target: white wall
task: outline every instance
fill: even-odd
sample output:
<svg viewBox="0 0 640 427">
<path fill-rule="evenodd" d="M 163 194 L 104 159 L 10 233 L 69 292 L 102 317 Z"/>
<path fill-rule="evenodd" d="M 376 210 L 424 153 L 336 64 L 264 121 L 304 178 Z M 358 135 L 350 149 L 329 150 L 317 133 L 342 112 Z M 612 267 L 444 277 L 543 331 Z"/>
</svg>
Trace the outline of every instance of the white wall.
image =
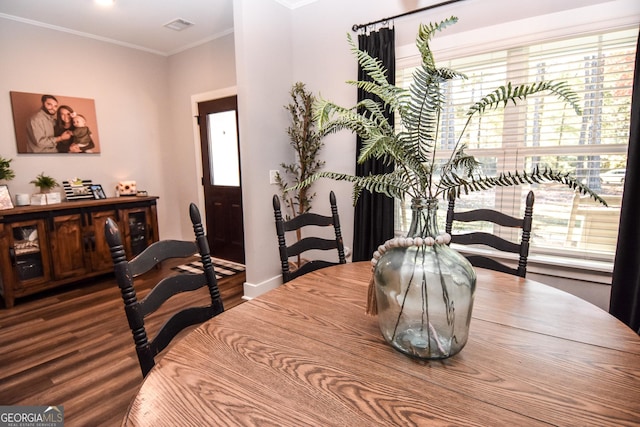
<svg viewBox="0 0 640 427">
<path fill-rule="evenodd" d="M 168 103 L 166 58 L 93 40 L 0 18 L 0 55 L 4 59 L 0 74 L 0 155 L 13 159 L 12 165 L 17 177 L 8 183 L 11 193 L 32 192 L 36 189 L 28 182 L 42 171 L 60 181 L 77 176 L 102 184 L 107 194 L 113 197 L 115 184 L 120 179 L 137 179 L 140 187 L 163 197 L 162 173 L 157 166 L 160 153 L 156 148 L 160 142 L 163 118 L 163 106 Z M 53 154 L 17 154 L 9 91 L 45 93 L 94 99 L 102 153 L 89 155 Z M 147 159 L 143 163 L 137 159 Z"/>
<path fill-rule="evenodd" d="M 274 169 L 286 158 L 289 149 L 287 133 L 288 117 L 283 107 L 289 102 L 288 94 L 292 85 L 291 11 L 280 4 L 270 1 L 234 0 L 234 24 L 236 51 L 239 123 L 241 154 L 245 243 L 245 254 L 247 269 L 247 281 L 244 295 L 252 297 L 281 283 L 271 200 L 273 194 L 277 192 L 277 186 L 269 185 L 269 170 Z"/>
<path fill-rule="evenodd" d="M 102 184 L 108 196 L 113 196 L 116 181 L 127 179 L 136 179 L 139 188 L 159 197 L 158 208 L 160 234 L 162 238 L 178 238 L 192 234 L 187 215 L 188 201 L 197 200 L 199 181 L 195 182 L 195 158 L 190 99 L 192 94 L 235 85 L 235 71 L 233 35 L 229 35 L 168 58 L 74 35 L 0 18 L 0 57 L 4 58 L 0 73 L 0 155 L 11 159 L 16 178 L 8 183 L 11 194 L 35 192 L 35 188 L 29 182 L 43 171 L 60 182 L 76 176 Z M 15 136 L 9 95 L 10 91 L 53 94 L 95 99 L 101 154 L 17 154 Z"/>
<path fill-rule="evenodd" d="M 185 238 L 194 234 L 188 214 L 188 206 L 191 201 L 198 204 L 203 213 L 205 205 L 198 203 L 202 194 L 201 178 L 202 174 L 200 158 L 201 154 L 197 124 L 192 111 L 192 96 L 223 88 L 234 87 L 236 83 L 235 68 L 234 35 L 230 34 L 216 40 L 169 57 L 168 62 L 169 95 L 170 103 L 167 107 L 170 140 L 168 140 L 162 155 L 160 168 L 167 174 L 166 198 L 175 206 L 179 208 L 178 214 L 172 211 L 171 220 L 182 231 L 174 236 L 165 237 Z"/>
</svg>

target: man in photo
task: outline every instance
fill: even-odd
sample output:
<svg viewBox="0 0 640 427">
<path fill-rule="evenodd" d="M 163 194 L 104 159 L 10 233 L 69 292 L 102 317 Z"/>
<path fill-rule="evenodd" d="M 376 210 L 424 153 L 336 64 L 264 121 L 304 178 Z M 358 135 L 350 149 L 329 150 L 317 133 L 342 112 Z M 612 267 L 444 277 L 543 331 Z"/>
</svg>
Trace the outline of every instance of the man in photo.
<svg viewBox="0 0 640 427">
<path fill-rule="evenodd" d="M 41 108 L 28 120 L 27 127 L 27 134 L 28 138 L 27 151 L 34 153 L 53 153 L 58 152 L 56 148 L 58 143 L 69 140 L 74 134 L 70 131 L 65 131 L 59 136 L 54 136 L 54 128 L 56 112 L 58 107 L 58 101 L 54 96 L 45 94 L 41 98 Z"/>
</svg>

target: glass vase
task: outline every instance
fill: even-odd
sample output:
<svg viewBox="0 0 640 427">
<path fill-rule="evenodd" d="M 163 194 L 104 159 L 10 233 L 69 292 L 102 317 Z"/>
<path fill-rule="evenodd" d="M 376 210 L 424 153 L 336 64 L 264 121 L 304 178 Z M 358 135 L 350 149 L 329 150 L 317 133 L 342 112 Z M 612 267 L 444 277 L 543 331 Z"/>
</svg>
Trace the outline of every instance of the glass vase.
<svg viewBox="0 0 640 427">
<path fill-rule="evenodd" d="M 382 245 L 374 255 L 374 278 L 378 320 L 381 332 L 387 342 L 396 349 L 412 357 L 423 359 L 443 359 L 457 354 L 467 342 L 473 304 L 476 280 L 475 271 L 467 259 L 449 246 L 450 235 L 438 233 L 437 220 L 437 199 L 413 199 L 412 204 L 412 222 L 407 237 L 393 239 Z"/>
</svg>

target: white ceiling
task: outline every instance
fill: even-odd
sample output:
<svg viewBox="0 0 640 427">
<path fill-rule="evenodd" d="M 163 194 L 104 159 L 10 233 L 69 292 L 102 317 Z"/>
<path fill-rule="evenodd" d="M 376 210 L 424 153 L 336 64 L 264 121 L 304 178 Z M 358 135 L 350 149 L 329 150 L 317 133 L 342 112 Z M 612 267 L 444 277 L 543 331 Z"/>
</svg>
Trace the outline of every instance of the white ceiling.
<svg viewBox="0 0 640 427">
<path fill-rule="evenodd" d="M 162 55 L 170 55 L 233 32 L 233 0 L 115 0 L 115 5 L 108 7 L 99 6 L 92 0 L 0 0 L 0 18 L 16 20 L 22 22 L 54 29 L 135 48 Z M 181 31 L 175 31 L 162 26 L 177 18 L 191 22 L 195 25 Z M 292 0 L 282 0 L 282 4 L 288 7 L 292 7 Z"/>
</svg>

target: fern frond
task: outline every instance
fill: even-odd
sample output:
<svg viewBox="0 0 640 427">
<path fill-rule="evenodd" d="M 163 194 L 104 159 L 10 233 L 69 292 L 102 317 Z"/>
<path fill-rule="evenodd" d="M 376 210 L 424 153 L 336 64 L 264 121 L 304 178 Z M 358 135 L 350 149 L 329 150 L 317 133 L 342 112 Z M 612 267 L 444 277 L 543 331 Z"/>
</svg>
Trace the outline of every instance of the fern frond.
<svg viewBox="0 0 640 427">
<path fill-rule="evenodd" d="M 366 81 L 348 81 L 345 83 L 353 85 L 362 90 L 368 93 L 379 97 L 384 106 L 388 106 L 390 111 L 393 112 L 401 108 L 405 99 L 410 95 L 407 90 L 393 85 L 391 84 L 381 85 L 374 82 Z"/>
<path fill-rule="evenodd" d="M 347 34 L 348 41 L 352 52 L 355 56 L 362 69 L 373 81 L 382 86 L 389 83 L 387 77 L 387 70 L 383 65 L 381 60 L 370 55 L 365 51 L 359 49 L 355 43 L 350 33 Z"/>
<path fill-rule="evenodd" d="M 605 200 L 588 187 L 577 180 L 568 173 L 556 171 L 547 167 L 542 168 L 536 167 L 531 172 L 519 171 L 502 173 L 495 177 L 478 177 L 467 180 L 462 178 L 452 173 L 448 176 L 442 179 L 440 185 L 441 189 L 437 194 L 445 196 L 450 194 L 456 197 L 471 192 L 484 190 L 496 187 L 504 187 L 515 186 L 525 184 L 537 184 L 545 182 L 557 182 L 562 184 L 583 195 L 586 195 L 605 206 L 608 206 Z"/>
<path fill-rule="evenodd" d="M 463 146 L 455 154 L 452 160 L 451 164 L 453 168 L 458 169 L 462 169 L 467 177 L 472 177 L 474 173 L 476 173 L 481 166 L 481 164 L 473 155 L 469 155 L 463 150 L 467 147 Z"/>
<path fill-rule="evenodd" d="M 560 99 L 565 101 L 571 105 L 579 116 L 582 112 L 579 104 L 579 98 L 575 92 L 571 90 L 566 82 L 542 81 L 523 85 L 513 86 L 510 81 L 506 86 L 502 85 L 472 105 L 469 109 L 466 114 L 471 116 L 477 113 L 482 114 L 487 108 L 491 109 L 496 108 L 500 105 L 506 106 L 511 101 L 515 106 L 518 100 L 526 99 L 527 96 L 546 91 L 553 93 Z"/>
<path fill-rule="evenodd" d="M 327 178 L 338 181 L 346 181 L 354 184 L 353 199 L 354 207 L 363 189 L 364 190 L 385 194 L 390 197 L 401 198 L 409 189 L 405 181 L 398 172 L 393 172 L 386 174 L 369 175 L 362 177 L 341 173 L 321 171 L 317 173 L 295 186 L 289 187 L 287 191 L 296 190 L 310 185 L 322 178 Z"/>
<path fill-rule="evenodd" d="M 345 108 L 337 105 L 331 102 L 320 99 L 314 103 L 314 112 L 313 117 L 317 124 L 318 132 L 322 136 L 345 129 L 348 129 L 361 136 L 366 137 L 369 128 L 375 127 L 375 123 L 365 116 L 357 112 L 357 107 Z"/>
<path fill-rule="evenodd" d="M 425 67 L 417 67 L 414 73 L 414 79 L 409 89 L 411 95 L 408 106 L 401 118 L 406 131 L 406 141 L 411 150 L 421 159 L 427 159 L 431 157 L 435 146 L 439 124 L 439 115 L 445 103 L 445 97 L 440 85 L 441 79 L 436 75 L 431 74 L 429 69 Z"/>
<path fill-rule="evenodd" d="M 435 68 L 435 61 L 431 50 L 429 46 L 429 42 L 435 32 L 443 30 L 444 28 L 457 22 L 459 18 L 452 16 L 438 23 L 420 24 L 417 37 L 416 44 L 421 55 L 423 64 L 428 68 Z"/>
<path fill-rule="evenodd" d="M 394 130 L 389 121 L 381 104 L 371 99 L 364 99 L 356 104 L 354 110 L 371 122 L 371 126 L 376 126 L 380 128 L 380 132 L 386 134 L 390 135 L 394 133 Z"/>
<path fill-rule="evenodd" d="M 390 160 L 394 161 L 399 158 L 402 158 L 403 153 L 394 149 L 395 145 L 394 143 L 395 139 L 394 136 L 371 133 L 367 138 L 362 140 L 362 146 L 357 159 L 357 163 L 361 164 L 372 158 L 382 158 L 388 161 Z"/>
<path fill-rule="evenodd" d="M 440 77 L 443 81 L 458 79 L 465 79 L 469 78 L 463 73 L 444 67 L 440 68 L 434 69 L 434 74 Z"/>
</svg>

